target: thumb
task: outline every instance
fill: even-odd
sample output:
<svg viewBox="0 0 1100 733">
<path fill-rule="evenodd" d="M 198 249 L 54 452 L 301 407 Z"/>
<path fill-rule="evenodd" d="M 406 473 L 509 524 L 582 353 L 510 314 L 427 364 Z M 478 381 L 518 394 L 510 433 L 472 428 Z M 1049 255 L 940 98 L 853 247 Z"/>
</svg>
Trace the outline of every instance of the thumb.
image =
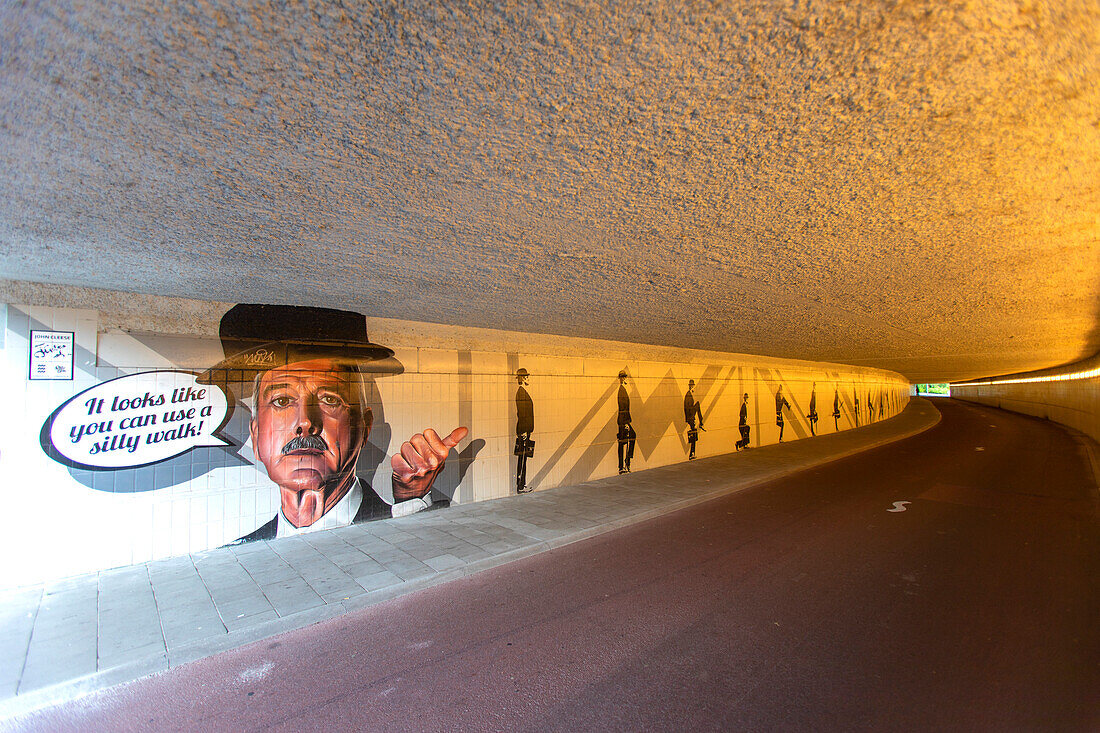
<svg viewBox="0 0 1100 733">
<path fill-rule="evenodd" d="M 469 431 L 468 427 L 458 427 L 442 440 L 443 444 L 448 447 L 456 447 L 458 443 L 468 435 Z"/>
</svg>

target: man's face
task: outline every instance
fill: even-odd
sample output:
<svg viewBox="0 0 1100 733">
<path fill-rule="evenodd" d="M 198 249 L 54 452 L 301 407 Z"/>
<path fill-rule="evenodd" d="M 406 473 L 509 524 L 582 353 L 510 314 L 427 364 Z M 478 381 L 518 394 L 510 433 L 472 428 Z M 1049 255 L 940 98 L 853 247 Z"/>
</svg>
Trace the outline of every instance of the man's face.
<svg viewBox="0 0 1100 733">
<path fill-rule="evenodd" d="M 336 504 L 350 489 L 356 461 L 369 429 L 370 411 L 362 406 L 358 374 L 342 370 L 330 359 L 317 359 L 292 364 L 266 372 L 257 384 L 256 409 L 250 429 L 254 452 L 270 477 L 279 486 L 283 516 L 296 527 L 310 526 Z"/>
</svg>

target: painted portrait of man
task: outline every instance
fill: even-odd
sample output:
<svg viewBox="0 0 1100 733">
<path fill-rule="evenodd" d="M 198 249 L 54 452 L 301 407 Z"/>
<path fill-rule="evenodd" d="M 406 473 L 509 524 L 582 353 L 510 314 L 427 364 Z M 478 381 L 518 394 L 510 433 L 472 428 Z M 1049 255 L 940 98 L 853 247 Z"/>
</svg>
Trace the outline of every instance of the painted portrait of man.
<svg viewBox="0 0 1100 733">
<path fill-rule="evenodd" d="M 280 511 L 274 518 L 240 540 L 266 539 L 319 529 L 341 526 L 372 516 L 403 516 L 432 506 L 431 489 L 450 452 L 469 432 L 464 426 L 443 435 L 429 427 L 405 440 L 390 461 L 394 502 L 391 507 L 369 486 L 364 486 L 355 471 L 372 427 L 373 413 L 367 401 L 367 380 L 377 375 L 398 374 L 402 369 L 392 350 L 369 341 L 362 314 L 323 308 L 243 304 L 234 307 L 221 319 L 220 334 L 226 358 L 198 378 L 200 383 L 218 384 L 251 402 L 250 441 L 256 460 L 279 489 Z"/>
</svg>

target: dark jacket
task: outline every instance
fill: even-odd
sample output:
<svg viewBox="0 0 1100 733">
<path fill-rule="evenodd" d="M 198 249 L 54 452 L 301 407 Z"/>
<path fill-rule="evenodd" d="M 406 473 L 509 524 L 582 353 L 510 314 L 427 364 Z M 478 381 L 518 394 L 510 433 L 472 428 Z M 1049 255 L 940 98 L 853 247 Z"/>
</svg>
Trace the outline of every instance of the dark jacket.
<svg viewBox="0 0 1100 733">
<path fill-rule="evenodd" d="M 528 393 L 521 385 L 516 391 L 515 400 L 517 413 L 516 436 L 533 433 L 534 429 L 534 423 L 533 402 Z"/>
<path fill-rule="evenodd" d="M 632 422 L 630 411 L 630 400 L 629 395 L 624 385 L 620 385 L 617 398 L 618 404 L 618 413 L 617 424 L 621 426 L 629 424 Z"/>
<path fill-rule="evenodd" d="M 688 424 L 692 423 L 697 415 L 701 420 L 701 405 L 695 400 L 691 391 L 689 391 L 685 394 L 684 405 L 684 410 L 685 420 Z"/>
</svg>

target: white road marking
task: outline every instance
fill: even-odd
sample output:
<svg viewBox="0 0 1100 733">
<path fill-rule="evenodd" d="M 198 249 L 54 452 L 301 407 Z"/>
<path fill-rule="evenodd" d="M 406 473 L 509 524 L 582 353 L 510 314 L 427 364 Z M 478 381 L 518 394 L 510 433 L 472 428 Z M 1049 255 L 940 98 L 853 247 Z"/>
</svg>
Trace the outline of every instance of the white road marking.
<svg viewBox="0 0 1100 733">
<path fill-rule="evenodd" d="M 237 678 L 238 682 L 245 683 L 253 682 L 261 680 L 266 677 L 275 666 L 273 662 L 268 661 L 261 665 L 246 669 L 238 674 Z"/>
<path fill-rule="evenodd" d="M 977 447 L 976 446 L 975 451 L 983 451 L 986 449 L 983 447 Z"/>
<path fill-rule="evenodd" d="M 894 508 L 886 511 L 894 513 L 906 511 L 906 505 L 910 504 L 910 501 L 894 501 L 893 504 Z"/>
</svg>

